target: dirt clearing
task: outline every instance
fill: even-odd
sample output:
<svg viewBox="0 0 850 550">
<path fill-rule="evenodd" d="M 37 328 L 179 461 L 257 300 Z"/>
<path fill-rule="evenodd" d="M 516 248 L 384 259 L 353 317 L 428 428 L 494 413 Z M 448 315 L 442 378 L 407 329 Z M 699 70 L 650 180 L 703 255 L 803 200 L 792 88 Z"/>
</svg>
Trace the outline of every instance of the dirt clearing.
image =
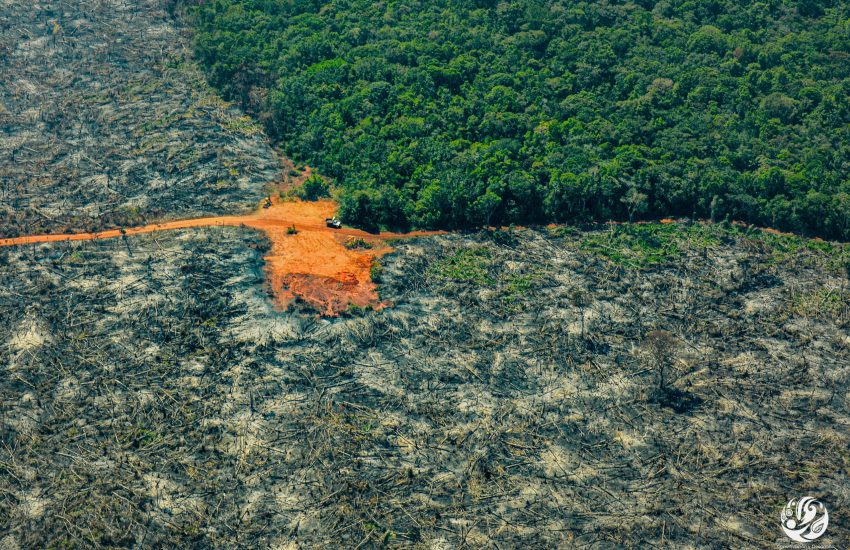
<svg viewBox="0 0 850 550">
<path fill-rule="evenodd" d="M 324 220 L 335 215 L 338 206 L 331 200 L 308 202 L 297 200 L 280 200 L 276 194 L 272 194 L 272 207 L 259 208 L 255 213 L 241 216 L 220 216 L 181 220 L 91 233 L 34 235 L 0 239 L 0 247 L 53 242 L 97 240 L 173 230 L 216 226 L 243 226 L 263 231 L 271 241 L 271 248 L 266 258 L 266 275 L 278 308 L 285 309 L 298 300 L 328 316 L 334 316 L 351 306 L 381 308 L 384 304 L 380 301 L 371 273 L 375 260 L 390 251 L 386 240 L 436 234 L 440 232 L 386 233 L 373 234 L 350 228 L 333 229 L 326 226 Z"/>
</svg>

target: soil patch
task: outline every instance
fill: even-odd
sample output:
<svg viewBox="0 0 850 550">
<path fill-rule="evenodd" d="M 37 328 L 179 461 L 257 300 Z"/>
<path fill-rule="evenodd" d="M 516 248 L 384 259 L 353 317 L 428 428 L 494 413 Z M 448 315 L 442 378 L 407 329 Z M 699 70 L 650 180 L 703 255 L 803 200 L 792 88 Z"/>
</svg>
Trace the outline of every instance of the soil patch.
<svg viewBox="0 0 850 550">
<path fill-rule="evenodd" d="M 107 239 L 161 231 L 214 226 L 245 226 L 263 231 L 271 241 L 271 248 L 266 258 L 266 274 L 277 306 L 283 310 L 298 299 L 325 315 L 334 317 L 350 306 L 383 308 L 370 274 L 375 260 L 391 250 L 385 241 L 392 239 L 435 234 L 440 232 L 385 233 L 373 234 L 350 228 L 333 229 L 326 226 L 324 220 L 335 215 L 337 204 L 330 200 L 308 202 L 297 200 L 281 200 L 278 193 L 271 193 L 272 205 L 268 208 L 259 207 L 255 213 L 242 216 L 219 216 L 190 219 L 89 233 L 33 235 L 0 239 L 0 246 L 7 246 L 53 242 Z M 346 241 L 353 238 L 360 239 L 372 247 L 367 249 L 350 249 L 345 246 Z"/>
</svg>

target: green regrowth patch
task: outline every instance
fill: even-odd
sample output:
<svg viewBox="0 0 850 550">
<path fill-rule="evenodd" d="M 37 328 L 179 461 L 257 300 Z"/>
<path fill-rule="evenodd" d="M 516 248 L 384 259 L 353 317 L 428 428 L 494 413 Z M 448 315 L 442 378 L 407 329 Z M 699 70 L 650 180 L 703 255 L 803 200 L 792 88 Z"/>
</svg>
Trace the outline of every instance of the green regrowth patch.
<svg viewBox="0 0 850 550">
<path fill-rule="evenodd" d="M 472 289 L 487 288 L 494 292 L 493 297 L 499 301 L 501 313 L 506 314 L 521 312 L 533 297 L 543 277 L 541 272 L 524 264 L 512 267 L 510 262 L 506 263 L 502 257 L 494 255 L 494 251 L 485 244 L 470 248 L 461 248 L 449 252 L 435 263 L 427 272 L 429 278 L 443 283 L 466 286 Z"/>
<path fill-rule="evenodd" d="M 383 267 L 380 262 L 376 260 L 373 263 L 370 269 L 370 277 L 373 282 L 377 284 L 381 282 L 382 278 L 383 271 Z"/>
<path fill-rule="evenodd" d="M 843 289 L 818 288 L 818 289 L 795 294 L 792 298 L 792 309 L 796 314 L 808 318 L 817 318 L 838 319 L 842 317 L 850 317 L 850 291 Z"/>
<path fill-rule="evenodd" d="M 256 135 L 262 132 L 261 127 L 253 121 L 253 119 L 247 116 L 244 116 L 236 118 L 228 118 L 224 119 L 223 124 L 224 128 L 229 131 L 235 133 L 248 137 Z"/>
<path fill-rule="evenodd" d="M 362 317 L 369 312 L 374 310 L 373 305 L 360 306 L 351 302 L 348 307 L 342 312 L 342 316 L 347 318 Z"/>
<path fill-rule="evenodd" d="M 809 265 L 820 267 L 834 274 L 850 274 L 850 248 L 846 244 L 777 233 L 762 229 L 731 224 L 687 223 L 638 223 L 612 225 L 609 230 L 587 234 L 579 240 L 579 249 L 604 258 L 619 266 L 638 269 L 659 265 L 681 258 L 686 251 L 698 251 L 714 248 L 725 243 L 742 242 L 758 247 L 768 253 L 763 263 L 772 265 L 802 261 Z M 569 238 L 575 236 L 575 232 L 568 229 L 552 228 L 548 233 L 554 237 Z"/>
<path fill-rule="evenodd" d="M 535 271 L 530 273 L 509 273 L 500 278 L 501 290 L 501 303 L 505 312 L 512 313 L 518 312 L 524 309 L 524 299 L 533 293 L 539 284 L 542 277 L 540 273 Z"/>
<path fill-rule="evenodd" d="M 850 274 L 850 248 L 846 244 L 806 238 L 794 235 L 778 234 L 761 231 L 755 236 L 769 247 L 773 263 L 783 263 L 791 260 L 796 261 L 803 257 L 810 263 L 826 268 L 830 272 L 840 274 Z"/>
<path fill-rule="evenodd" d="M 347 249 L 351 250 L 362 249 L 372 249 L 373 245 L 367 241 L 362 238 L 352 238 L 345 242 L 344 245 Z"/>
<path fill-rule="evenodd" d="M 429 271 L 431 277 L 443 280 L 472 283 L 483 286 L 492 286 L 496 280 L 490 275 L 491 253 L 489 249 L 485 247 L 470 248 L 460 249 L 436 263 Z"/>
<path fill-rule="evenodd" d="M 635 224 L 613 225 L 609 231 L 593 233 L 582 240 L 579 245 L 580 249 L 607 259 L 615 264 L 633 268 L 640 268 L 665 263 L 680 256 L 681 252 L 678 243 L 681 237 L 681 230 L 679 224 L 667 224 L 654 223 L 650 224 Z"/>
</svg>

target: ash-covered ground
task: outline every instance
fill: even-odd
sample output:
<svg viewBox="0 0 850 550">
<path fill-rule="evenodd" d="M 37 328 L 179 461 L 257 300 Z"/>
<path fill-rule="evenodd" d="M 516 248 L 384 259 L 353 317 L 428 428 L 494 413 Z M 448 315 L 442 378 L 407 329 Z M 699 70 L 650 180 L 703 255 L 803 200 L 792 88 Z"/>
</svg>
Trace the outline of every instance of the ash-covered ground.
<svg viewBox="0 0 850 550">
<path fill-rule="evenodd" d="M 398 253 L 383 259 L 381 294 L 395 306 L 380 312 L 358 312 L 335 321 L 271 310 L 261 276 L 263 241 L 246 229 L 205 229 L 105 241 L 0 249 L 0 426 L 0 531 L 7 548 L 77 547 L 468 548 L 641 547 L 772 547 L 785 542 L 778 516 L 791 496 L 815 495 L 828 506 L 831 522 L 822 542 L 840 547 L 849 536 L 846 510 L 850 504 L 850 318 L 845 247 L 718 227 L 667 226 L 647 235 L 637 226 L 586 233 L 542 230 L 428 238 L 397 244 Z"/>
<path fill-rule="evenodd" d="M 844 548 L 850 540 L 850 296 L 848 247 L 715 225 L 618 225 L 600 231 L 536 230 L 444 236 L 400 243 L 374 272 L 389 308 L 324 321 L 311 312 L 275 313 L 261 274 L 266 243 L 258 233 L 238 228 L 211 228 L 87 242 L 1 248 L 0 257 L 0 548 L 539 548 L 580 547 L 771 548 L 789 543 L 780 529 L 780 510 L 791 497 L 816 496 L 829 508 L 830 524 L 820 543 Z M 278 176 L 278 164 L 255 125 L 215 98 L 186 58 L 185 38 L 157 2 L 0 0 L 0 235 L 98 228 L 146 221 L 254 208 L 264 183 Z"/>
<path fill-rule="evenodd" d="M 252 210 L 261 198 L 263 185 L 279 176 L 279 163 L 256 125 L 209 90 L 197 68 L 186 60 L 189 53 L 185 31 L 177 28 L 160 0 L 50 0 L 44 1 L 0 0 L 0 237 L 46 232 L 89 231 L 167 219 Z"/>
</svg>

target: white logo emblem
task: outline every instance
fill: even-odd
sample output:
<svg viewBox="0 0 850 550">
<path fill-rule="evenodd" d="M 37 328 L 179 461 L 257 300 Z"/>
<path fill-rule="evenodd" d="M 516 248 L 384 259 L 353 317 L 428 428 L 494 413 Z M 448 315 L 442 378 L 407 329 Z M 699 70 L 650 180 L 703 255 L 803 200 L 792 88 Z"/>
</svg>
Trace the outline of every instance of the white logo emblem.
<svg viewBox="0 0 850 550">
<path fill-rule="evenodd" d="M 822 503 L 811 497 L 806 496 L 800 499 L 794 498 L 790 500 L 782 511 L 781 516 L 782 528 L 786 535 L 794 541 L 806 543 L 814 541 L 823 535 L 827 529 L 829 518 L 826 508 Z"/>
</svg>

